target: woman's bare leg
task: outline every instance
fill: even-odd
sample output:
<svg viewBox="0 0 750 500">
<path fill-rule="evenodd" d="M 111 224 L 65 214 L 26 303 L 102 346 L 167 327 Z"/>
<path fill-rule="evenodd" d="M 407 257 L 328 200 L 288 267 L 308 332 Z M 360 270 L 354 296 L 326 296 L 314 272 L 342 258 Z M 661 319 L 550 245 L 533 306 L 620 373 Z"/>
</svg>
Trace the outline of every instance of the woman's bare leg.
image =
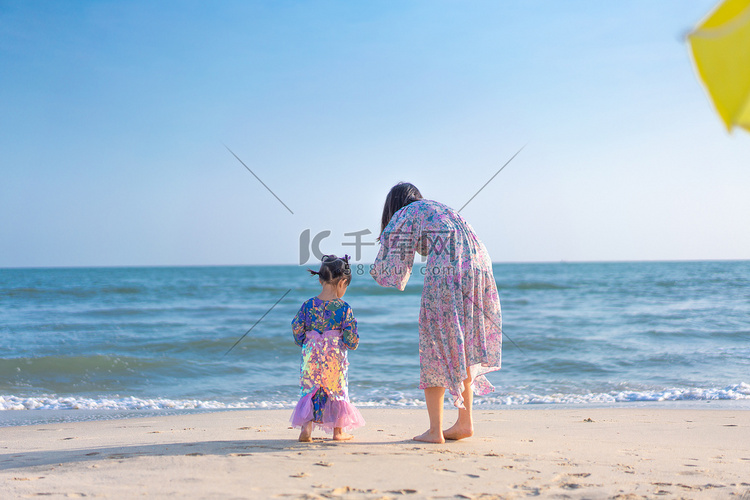
<svg viewBox="0 0 750 500">
<path fill-rule="evenodd" d="M 445 443 L 442 430 L 443 416 L 443 404 L 445 388 L 441 387 L 431 387 L 424 389 L 426 403 L 430 422 L 430 426 L 429 430 L 422 434 L 413 438 L 414 440 L 418 441 L 434 443 Z"/>
<path fill-rule="evenodd" d="M 471 386 L 471 377 L 466 378 L 463 382 L 464 389 L 462 393 L 464 408 L 458 408 L 458 418 L 455 424 L 443 432 L 444 438 L 448 440 L 457 440 L 473 436 L 473 418 L 472 414 L 473 396 L 473 392 Z"/>
</svg>

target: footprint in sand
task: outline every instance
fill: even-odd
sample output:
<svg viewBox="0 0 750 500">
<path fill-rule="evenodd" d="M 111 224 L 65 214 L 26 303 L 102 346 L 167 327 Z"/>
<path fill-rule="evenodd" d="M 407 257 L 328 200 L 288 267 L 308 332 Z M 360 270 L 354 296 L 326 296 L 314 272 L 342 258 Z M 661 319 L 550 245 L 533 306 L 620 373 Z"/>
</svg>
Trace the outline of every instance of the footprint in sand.
<svg viewBox="0 0 750 500">
<path fill-rule="evenodd" d="M 690 485 L 682 484 L 683 483 L 678 483 L 676 486 L 686 490 L 692 490 L 696 489 L 696 488 Z"/>
<path fill-rule="evenodd" d="M 575 483 L 564 483 L 559 486 L 563 489 L 569 489 L 567 490 L 577 489 L 581 487 L 582 485 Z"/>
<path fill-rule="evenodd" d="M 528 492 L 528 496 L 540 496 L 542 491 L 542 489 L 538 487 L 534 487 L 526 485 L 516 485 L 512 488 L 516 489 L 520 488 L 521 489 Z"/>
<path fill-rule="evenodd" d="M 617 468 L 618 466 L 620 468 L 622 472 L 629 474 L 635 474 L 635 471 L 633 467 L 629 465 L 623 464 L 617 464 Z"/>
</svg>

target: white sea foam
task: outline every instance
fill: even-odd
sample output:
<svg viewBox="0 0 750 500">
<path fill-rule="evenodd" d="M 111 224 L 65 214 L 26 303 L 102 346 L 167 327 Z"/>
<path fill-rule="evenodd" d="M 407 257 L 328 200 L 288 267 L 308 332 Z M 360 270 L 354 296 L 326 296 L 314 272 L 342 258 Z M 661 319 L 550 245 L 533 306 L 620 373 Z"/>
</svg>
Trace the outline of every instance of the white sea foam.
<svg viewBox="0 0 750 500">
<path fill-rule="evenodd" d="M 237 409 L 285 408 L 291 406 L 291 402 L 256 402 L 240 401 L 228 403 L 208 400 L 177 400 L 162 398 L 145 399 L 136 397 L 106 398 L 97 399 L 80 397 L 59 397 L 50 395 L 34 397 L 21 397 L 5 395 L 0 397 L 0 410 L 150 410 Z"/>
<path fill-rule="evenodd" d="M 623 391 L 606 393 L 564 394 L 560 393 L 547 395 L 529 394 L 509 394 L 501 396 L 491 396 L 476 400 L 480 405 L 485 404 L 519 405 L 538 404 L 604 404 L 638 402 L 698 401 L 725 400 L 750 400 L 750 384 L 742 382 L 741 383 L 723 388 L 672 388 L 650 391 Z"/>
<path fill-rule="evenodd" d="M 297 401 L 258 401 L 240 400 L 225 402 L 213 400 L 184 399 L 178 400 L 163 398 L 114 397 L 108 398 L 62 397 L 51 395 L 28 397 L 22 397 L 10 395 L 0 395 L 0 411 L 5 410 L 211 410 L 234 409 L 289 409 L 295 405 Z M 478 407 L 497 406 L 517 406 L 543 404 L 562 404 L 567 405 L 651 402 L 735 400 L 750 400 L 750 384 L 742 382 L 738 384 L 722 388 L 673 388 L 650 391 L 625 391 L 606 393 L 568 394 L 555 394 L 545 395 L 517 393 L 496 394 L 476 399 L 475 403 Z M 392 399 L 360 400 L 353 401 L 358 407 L 420 407 L 425 405 L 422 399 L 402 396 Z"/>
</svg>

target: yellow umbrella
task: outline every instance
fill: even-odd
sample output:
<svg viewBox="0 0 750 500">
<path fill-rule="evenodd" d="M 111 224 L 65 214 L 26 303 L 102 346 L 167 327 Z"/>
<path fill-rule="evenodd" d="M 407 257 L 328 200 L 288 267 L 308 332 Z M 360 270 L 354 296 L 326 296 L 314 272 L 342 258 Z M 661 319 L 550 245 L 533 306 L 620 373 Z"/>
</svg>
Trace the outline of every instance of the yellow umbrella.
<svg viewBox="0 0 750 500">
<path fill-rule="evenodd" d="M 717 110 L 729 131 L 736 125 L 750 131 L 750 0 L 724 0 L 688 37 L 696 67 Z"/>
</svg>

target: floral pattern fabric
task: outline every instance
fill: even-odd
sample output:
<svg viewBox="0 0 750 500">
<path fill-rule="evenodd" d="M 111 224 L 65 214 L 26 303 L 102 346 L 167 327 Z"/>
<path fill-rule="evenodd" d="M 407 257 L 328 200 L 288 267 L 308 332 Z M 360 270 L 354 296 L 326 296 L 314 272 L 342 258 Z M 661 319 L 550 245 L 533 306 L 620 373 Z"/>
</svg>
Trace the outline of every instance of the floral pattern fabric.
<svg viewBox="0 0 750 500">
<path fill-rule="evenodd" d="M 404 289 L 410 277 L 416 252 L 427 257 L 424 273 L 424 286 L 421 301 L 419 323 L 420 388 L 446 387 L 454 398 L 454 406 L 463 407 L 463 382 L 470 374 L 473 392 L 482 395 L 495 390 L 484 375 L 501 368 L 502 334 L 502 320 L 501 309 L 490 257 L 471 226 L 454 210 L 438 202 L 427 200 L 419 200 L 408 205 L 395 213 L 380 237 L 381 247 L 371 273 L 380 285 Z"/>
</svg>

